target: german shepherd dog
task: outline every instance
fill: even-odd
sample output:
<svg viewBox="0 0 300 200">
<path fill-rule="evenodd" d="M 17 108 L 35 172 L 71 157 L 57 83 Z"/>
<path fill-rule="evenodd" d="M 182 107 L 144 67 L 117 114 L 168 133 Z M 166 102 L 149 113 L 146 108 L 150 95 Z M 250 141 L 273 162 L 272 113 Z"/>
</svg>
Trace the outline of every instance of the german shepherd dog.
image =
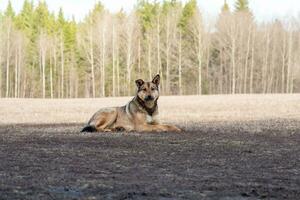
<svg viewBox="0 0 300 200">
<path fill-rule="evenodd" d="M 156 75 L 151 82 L 146 82 L 141 79 L 135 81 L 137 88 L 137 92 L 134 98 L 124 106 L 120 107 L 116 107 L 106 108 L 101 109 L 92 116 L 88 123 L 80 132 L 92 132 L 123 131 L 153 132 L 170 131 L 178 132 L 182 130 L 172 125 L 168 125 L 160 124 L 158 118 L 158 107 L 157 103 L 159 96 L 159 90 L 160 76 Z"/>
</svg>

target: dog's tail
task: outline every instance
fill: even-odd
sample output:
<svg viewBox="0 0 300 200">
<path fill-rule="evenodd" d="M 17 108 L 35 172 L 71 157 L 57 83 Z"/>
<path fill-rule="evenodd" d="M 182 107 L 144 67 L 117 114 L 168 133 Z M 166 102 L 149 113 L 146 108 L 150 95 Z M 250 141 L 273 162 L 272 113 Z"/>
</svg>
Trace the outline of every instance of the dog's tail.
<svg viewBox="0 0 300 200">
<path fill-rule="evenodd" d="M 87 125 L 80 131 L 83 132 L 96 132 L 97 130 L 95 126 L 93 125 Z"/>
</svg>

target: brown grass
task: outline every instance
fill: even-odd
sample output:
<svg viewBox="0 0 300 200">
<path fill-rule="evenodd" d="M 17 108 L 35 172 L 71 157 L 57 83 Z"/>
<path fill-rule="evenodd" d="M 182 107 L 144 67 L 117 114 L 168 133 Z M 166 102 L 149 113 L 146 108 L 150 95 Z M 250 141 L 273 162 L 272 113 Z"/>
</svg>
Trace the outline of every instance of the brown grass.
<svg viewBox="0 0 300 200">
<path fill-rule="evenodd" d="M 219 121 L 239 121 L 256 120 L 279 119 L 300 119 L 300 94 L 269 94 L 267 95 L 221 95 L 199 96 L 162 96 L 159 100 L 159 108 L 161 121 L 166 122 L 180 124 Z M 96 112 L 99 108 L 124 105 L 133 97 L 120 97 L 116 98 L 79 99 L 0 99 L 0 124 L 39 123 L 86 123 L 95 111 Z"/>
</svg>

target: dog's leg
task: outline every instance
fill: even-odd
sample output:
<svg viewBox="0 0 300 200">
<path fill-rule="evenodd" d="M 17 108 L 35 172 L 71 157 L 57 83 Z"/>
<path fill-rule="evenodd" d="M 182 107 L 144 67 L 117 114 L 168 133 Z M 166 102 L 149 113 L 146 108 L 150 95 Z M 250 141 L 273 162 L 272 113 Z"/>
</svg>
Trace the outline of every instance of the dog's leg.
<svg viewBox="0 0 300 200">
<path fill-rule="evenodd" d="M 92 122 L 91 120 L 89 126 L 94 126 L 97 132 L 111 132 L 112 130 L 111 128 L 115 122 L 117 117 L 117 111 L 114 110 L 110 112 L 99 112 L 95 117 L 94 115 Z"/>
<path fill-rule="evenodd" d="M 145 132 L 179 132 L 182 131 L 178 128 L 174 126 L 170 125 L 154 124 L 156 125 L 146 124 L 144 125 L 140 125 L 136 127 L 137 132 L 138 131 Z"/>
<path fill-rule="evenodd" d="M 100 118 L 99 120 L 95 127 L 96 127 L 97 131 L 100 132 L 110 132 L 112 131 L 110 127 L 113 123 L 112 121 L 114 120 L 107 118 L 107 116 L 103 116 L 101 120 Z"/>
<path fill-rule="evenodd" d="M 177 127 L 173 125 L 168 125 L 167 125 L 162 124 L 158 126 L 164 127 L 162 128 L 166 130 L 164 131 L 178 132 L 182 132 L 180 131 L 182 130 Z"/>
<path fill-rule="evenodd" d="M 156 125 L 150 125 L 144 124 L 146 125 L 139 125 L 135 127 L 135 130 L 139 132 L 153 132 L 164 131 L 159 129 L 158 128 Z"/>
</svg>

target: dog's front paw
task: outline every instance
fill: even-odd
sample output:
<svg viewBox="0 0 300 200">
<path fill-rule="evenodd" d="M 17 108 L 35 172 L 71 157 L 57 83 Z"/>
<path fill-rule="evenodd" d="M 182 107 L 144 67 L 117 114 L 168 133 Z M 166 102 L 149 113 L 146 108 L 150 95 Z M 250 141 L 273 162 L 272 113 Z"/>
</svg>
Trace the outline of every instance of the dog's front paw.
<svg viewBox="0 0 300 200">
<path fill-rule="evenodd" d="M 164 131 L 173 132 L 180 132 L 183 131 L 179 128 L 175 126 L 171 125 L 167 125 L 166 124 L 165 129 Z"/>
<path fill-rule="evenodd" d="M 179 128 L 175 126 L 173 126 L 172 129 L 172 131 L 177 132 L 181 132 L 183 131 Z"/>
</svg>

